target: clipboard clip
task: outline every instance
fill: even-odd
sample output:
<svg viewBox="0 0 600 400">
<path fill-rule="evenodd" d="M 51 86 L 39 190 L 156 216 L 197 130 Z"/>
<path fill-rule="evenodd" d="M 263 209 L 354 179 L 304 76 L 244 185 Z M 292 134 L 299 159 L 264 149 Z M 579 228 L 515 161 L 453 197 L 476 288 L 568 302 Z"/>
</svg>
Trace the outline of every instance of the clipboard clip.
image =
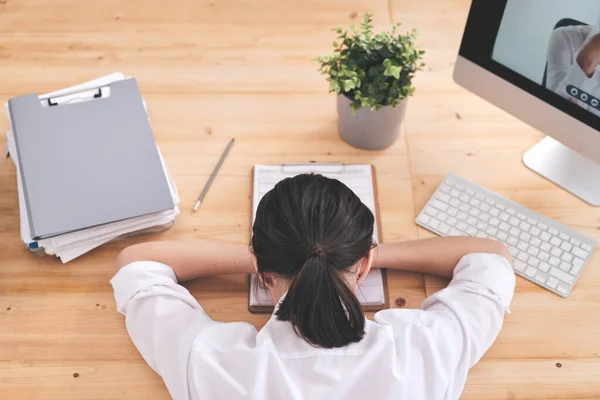
<svg viewBox="0 0 600 400">
<path fill-rule="evenodd" d="M 81 91 L 54 97 L 49 97 L 46 99 L 41 100 L 42 107 L 53 107 L 61 105 L 71 104 L 88 101 L 91 101 L 95 99 L 106 98 L 110 96 L 111 91 L 109 86 L 97 87 L 99 88 L 88 89 Z"/>
<path fill-rule="evenodd" d="M 285 163 L 282 165 L 283 169 L 283 173 L 309 173 L 313 172 L 320 173 L 343 173 L 345 170 L 345 164 L 341 163 L 318 163 L 315 161 L 311 161 L 307 163 Z"/>
</svg>

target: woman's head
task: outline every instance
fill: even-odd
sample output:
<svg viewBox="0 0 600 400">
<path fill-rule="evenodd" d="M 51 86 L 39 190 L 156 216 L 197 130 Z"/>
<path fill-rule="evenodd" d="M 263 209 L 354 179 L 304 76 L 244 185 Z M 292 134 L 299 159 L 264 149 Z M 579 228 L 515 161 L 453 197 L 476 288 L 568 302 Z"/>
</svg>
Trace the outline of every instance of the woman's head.
<svg viewBox="0 0 600 400">
<path fill-rule="evenodd" d="M 371 212 L 350 189 L 337 180 L 317 175 L 304 174 L 281 181 L 263 197 L 258 207 L 253 228 L 252 247 L 256 260 L 258 273 L 264 277 L 268 275 L 289 285 L 288 292 L 276 312 L 277 319 L 291 322 L 297 334 L 313 345 L 328 348 L 340 347 L 350 343 L 360 341 L 364 335 L 365 318 L 355 292 L 359 281 L 369 272 L 372 260 L 374 216 Z"/>
</svg>

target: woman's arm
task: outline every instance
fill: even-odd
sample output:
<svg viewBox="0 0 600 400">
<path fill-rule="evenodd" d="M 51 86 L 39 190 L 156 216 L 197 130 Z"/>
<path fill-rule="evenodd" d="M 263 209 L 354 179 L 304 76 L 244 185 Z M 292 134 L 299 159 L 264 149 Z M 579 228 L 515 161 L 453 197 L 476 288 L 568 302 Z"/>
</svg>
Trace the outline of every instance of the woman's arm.
<svg viewBox="0 0 600 400">
<path fill-rule="evenodd" d="M 378 268 L 385 268 L 424 273 L 436 275 L 452 279 L 454 268 L 463 256 L 473 253 L 485 253 L 498 254 L 512 262 L 511 254 L 504 244 L 492 240 L 470 237 L 444 237 L 414 241 L 385 244 L 380 244 L 373 267 Z"/>
<path fill-rule="evenodd" d="M 244 273 L 254 273 L 254 268 L 251 253 L 248 246 L 240 245 L 231 245 L 193 240 L 188 241 L 169 241 L 141 243 L 125 248 L 117 258 L 117 270 L 135 261 L 156 261 L 170 266 L 174 271 L 179 281 L 186 281 L 210 275 Z"/>
</svg>

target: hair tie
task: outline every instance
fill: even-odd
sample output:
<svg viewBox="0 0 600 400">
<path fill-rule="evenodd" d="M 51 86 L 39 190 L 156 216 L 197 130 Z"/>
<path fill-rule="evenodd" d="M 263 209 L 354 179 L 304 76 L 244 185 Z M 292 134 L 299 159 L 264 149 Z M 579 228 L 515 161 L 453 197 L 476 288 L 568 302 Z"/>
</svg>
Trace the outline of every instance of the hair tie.
<svg viewBox="0 0 600 400">
<path fill-rule="evenodd" d="M 308 258 L 310 258 L 317 257 L 322 259 L 326 259 L 326 254 L 323 248 L 320 244 L 314 244 L 312 248 L 310 253 L 308 254 Z"/>
</svg>

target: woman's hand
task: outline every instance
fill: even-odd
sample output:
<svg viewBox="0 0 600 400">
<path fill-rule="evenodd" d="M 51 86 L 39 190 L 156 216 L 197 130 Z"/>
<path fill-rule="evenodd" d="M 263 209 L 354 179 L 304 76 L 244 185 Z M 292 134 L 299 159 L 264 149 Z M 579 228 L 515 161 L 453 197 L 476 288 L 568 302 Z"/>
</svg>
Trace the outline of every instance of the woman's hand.
<svg viewBox="0 0 600 400">
<path fill-rule="evenodd" d="M 577 62 L 586 75 L 590 78 L 592 77 L 594 73 L 596 68 L 600 63 L 600 34 L 597 34 L 583 47 L 577 56 Z"/>
</svg>

